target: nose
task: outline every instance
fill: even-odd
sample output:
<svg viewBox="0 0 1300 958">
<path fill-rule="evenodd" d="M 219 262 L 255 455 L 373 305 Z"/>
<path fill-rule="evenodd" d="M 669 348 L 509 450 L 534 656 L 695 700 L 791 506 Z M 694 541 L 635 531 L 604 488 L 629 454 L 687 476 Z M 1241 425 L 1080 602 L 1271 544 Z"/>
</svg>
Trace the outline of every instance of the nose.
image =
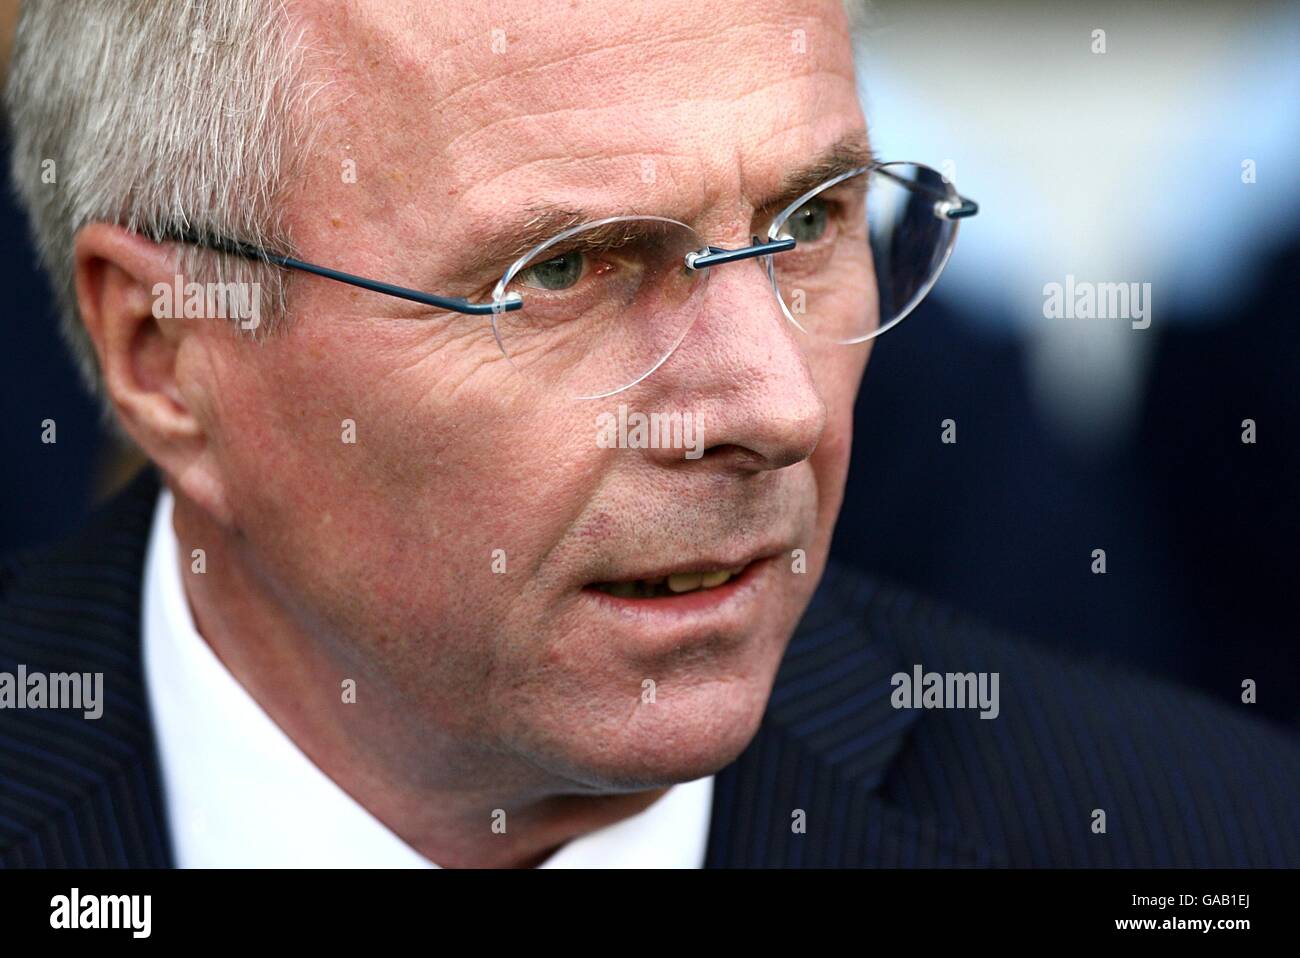
<svg viewBox="0 0 1300 958">
<path fill-rule="evenodd" d="M 675 352 L 646 382 L 656 391 L 656 401 L 679 407 L 702 420 L 703 452 L 695 461 L 713 468 L 751 473 L 784 468 L 810 458 L 827 425 L 827 402 L 819 392 L 804 350 L 795 337 L 805 335 L 785 319 L 767 274 L 766 261 L 760 257 L 712 267 L 696 320 Z M 661 449 L 654 452 L 657 459 L 682 461 L 681 452 Z"/>
</svg>

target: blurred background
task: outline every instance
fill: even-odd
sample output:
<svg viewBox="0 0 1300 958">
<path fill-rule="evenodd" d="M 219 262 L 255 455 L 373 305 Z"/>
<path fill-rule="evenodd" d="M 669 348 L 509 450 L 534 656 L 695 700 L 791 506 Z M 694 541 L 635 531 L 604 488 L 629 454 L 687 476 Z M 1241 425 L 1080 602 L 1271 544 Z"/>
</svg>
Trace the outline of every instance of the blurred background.
<svg viewBox="0 0 1300 958">
<path fill-rule="evenodd" d="M 1294 611 L 1300 586 L 1300 330 L 1297 304 L 1300 246 L 1300 7 L 1251 2 L 1080 4 L 877 2 L 861 63 L 862 89 L 878 152 L 887 159 L 921 160 L 941 169 L 982 206 L 979 216 L 964 223 L 949 269 L 918 313 L 877 340 L 860 400 L 850 494 L 834 547 L 840 557 L 949 601 L 999 626 L 1085 654 L 1109 657 L 1239 702 L 1243 678 L 1257 680 L 1260 712 L 1294 727 L 1300 717 L 1300 635 Z M 1144 330 L 1118 319 L 1046 319 L 1043 286 L 1078 281 L 1151 283 L 1151 324 Z M 940 443 L 943 419 L 957 422 L 957 443 Z M 1092 573 L 1092 550 L 1105 549 L 1107 574 Z M 1257 443 L 1242 443 L 1244 419 L 1256 422 Z"/>
<path fill-rule="evenodd" d="M 940 169 L 982 205 L 979 216 L 964 223 L 953 260 L 927 303 L 877 342 L 860 399 L 850 486 L 833 550 L 841 560 L 941 599 L 991 624 L 1087 656 L 1100 656 L 1239 702 L 1244 678 L 1258 682 L 1258 711 L 1278 723 L 1300 728 L 1300 635 L 1293 612 L 1300 587 L 1300 328 L 1297 306 L 1300 248 L 1300 10 L 1295 4 L 1235 2 L 1098 4 L 880 2 L 873 3 L 861 63 L 862 91 L 877 150 L 884 159 L 921 161 Z M 58 339 L 50 292 L 35 266 L 25 223 L 7 188 L 0 197 L 0 276 L 7 304 L 0 368 L 5 414 L 0 420 L 0 553 L 66 535 L 129 470 L 134 458 L 109 440 Z M 1045 319 L 1043 287 L 1069 276 L 1088 283 L 1151 283 L 1150 328 L 1135 330 L 1127 319 Z M 39 443 L 42 419 L 57 421 L 57 444 Z M 0 50 L 14 4 L 0 2 Z M 1095 549 L 1106 550 L 1106 574 L 1092 573 Z M 1244 419 L 1255 420 L 1256 443 L 1242 443 Z M 956 422 L 956 443 L 940 442 L 946 419 Z"/>
</svg>

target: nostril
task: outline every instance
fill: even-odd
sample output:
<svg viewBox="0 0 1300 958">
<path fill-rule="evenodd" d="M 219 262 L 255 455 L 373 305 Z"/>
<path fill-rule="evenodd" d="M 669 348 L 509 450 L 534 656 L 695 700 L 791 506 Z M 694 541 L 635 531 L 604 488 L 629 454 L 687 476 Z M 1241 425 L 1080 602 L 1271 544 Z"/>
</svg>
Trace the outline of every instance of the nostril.
<svg viewBox="0 0 1300 958">
<path fill-rule="evenodd" d="M 761 454 L 744 446 L 732 443 L 719 443 L 705 449 L 701 459 L 742 468 L 748 466 L 762 466 L 764 458 Z"/>
</svg>

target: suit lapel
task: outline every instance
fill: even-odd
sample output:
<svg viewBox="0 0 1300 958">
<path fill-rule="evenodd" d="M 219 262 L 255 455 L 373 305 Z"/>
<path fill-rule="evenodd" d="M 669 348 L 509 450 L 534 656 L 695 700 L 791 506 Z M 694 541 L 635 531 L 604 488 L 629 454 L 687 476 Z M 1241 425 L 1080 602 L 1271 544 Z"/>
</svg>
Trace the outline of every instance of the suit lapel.
<svg viewBox="0 0 1300 958">
<path fill-rule="evenodd" d="M 866 613 L 876 593 L 870 580 L 830 566 L 782 661 L 760 730 L 736 762 L 717 774 L 706 867 L 881 867 L 936 864 L 979 864 L 984 857 L 979 850 L 964 846 L 961 838 L 882 800 L 876 792 L 919 717 L 917 710 L 895 710 L 890 703 L 891 675 L 903 669 L 892 643 L 870 632 Z"/>
<path fill-rule="evenodd" d="M 87 720 L 81 711 L 38 709 L 7 712 L 0 733 L 0 864 L 45 867 L 167 867 L 171 856 L 142 667 L 140 617 L 142 575 L 150 521 L 159 486 L 156 475 L 150 467 L 70 542 L 9 564 L 0 575 L 0 671 L 14 671 L 22 663 L 29 672 L 103 672 L 102 717 Z"/>
</svg>

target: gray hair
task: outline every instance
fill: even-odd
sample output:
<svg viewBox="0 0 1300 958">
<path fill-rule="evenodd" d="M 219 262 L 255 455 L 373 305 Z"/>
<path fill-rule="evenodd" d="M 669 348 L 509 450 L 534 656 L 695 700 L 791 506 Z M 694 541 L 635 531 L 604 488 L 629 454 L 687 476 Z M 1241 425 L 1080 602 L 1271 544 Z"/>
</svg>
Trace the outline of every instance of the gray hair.
<svg viewBox="0 0 1300 958">
<path fill-rule="evenodd" d="M 294 117 L 308 91 L 301 81 L 303 50 L 280 0 L 26 0 L 19 23 L 5 96 L 12 142 L 11 181 L 29 216 L 40 261 L 53 280 L 64 336 L 89 387 L 102 393 L 102 381 L 91 340 L 80 319 L 75 290 L 73 252 L 76 232 L 93 221 L 115 223 L 155 239 L 178 227 L 200 235 L 225 235 L 256 243 L 291 248 L 279 212 L 306 127 Z M 178 251 L 178 272 L 213 282 L 260 283 L 267 314 L 265 328 L 284 307 L 284 277 L 279 268 L 187 247 Z"/>
</svg>

